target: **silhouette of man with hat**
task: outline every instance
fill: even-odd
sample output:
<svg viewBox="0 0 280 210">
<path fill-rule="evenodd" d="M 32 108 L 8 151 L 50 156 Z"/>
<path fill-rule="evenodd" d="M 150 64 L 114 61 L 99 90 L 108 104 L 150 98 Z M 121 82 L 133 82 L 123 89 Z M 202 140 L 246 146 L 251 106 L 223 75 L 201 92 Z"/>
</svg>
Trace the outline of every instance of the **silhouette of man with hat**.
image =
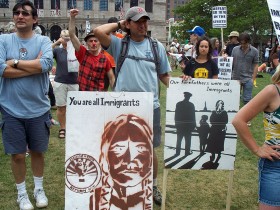
<svg viewBox="0 0 280 210">
<path fill-rule="evenodd" d="M 184 136 L 185 142 L 185 156 L 192 154 L 191 149 L 191 134 L 193 130 L 194 130 L 196 126 L 195 109 L 194 104 L 189 101 L 192 94 L 188 92 L 184 92 L 184 100 L 181 101 L 176 104 L 175 115 L 175 126 L 177 130 L 177 138 L 176 151 L 176 155 L 180 155 L 181 145 Z"/>
</svg>

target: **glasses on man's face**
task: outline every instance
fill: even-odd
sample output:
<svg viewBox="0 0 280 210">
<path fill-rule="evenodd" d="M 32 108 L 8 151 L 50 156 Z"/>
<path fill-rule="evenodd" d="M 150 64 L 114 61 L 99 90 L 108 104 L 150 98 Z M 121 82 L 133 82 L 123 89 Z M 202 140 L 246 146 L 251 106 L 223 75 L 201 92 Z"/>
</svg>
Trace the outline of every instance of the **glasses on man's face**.
<svg viewBox="0 0 280 210">
<path fill-rule="evenodd" d="M 25 10 L 21 11 L 17 11 L 13 12 L 14 17 L 15 16 L 20 16 L 18 15 L 22 14 L 22 16 L 27 17 L 31 15 L 31 13 L 27 11 L 23 11 Z"/>
</svg>

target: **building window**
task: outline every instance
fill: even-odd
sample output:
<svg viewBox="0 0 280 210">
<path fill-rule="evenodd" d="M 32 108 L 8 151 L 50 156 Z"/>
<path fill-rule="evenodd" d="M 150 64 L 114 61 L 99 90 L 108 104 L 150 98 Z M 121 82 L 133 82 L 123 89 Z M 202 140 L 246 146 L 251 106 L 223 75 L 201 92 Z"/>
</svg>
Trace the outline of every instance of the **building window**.
<svg viewBox="0 0 280 210">
<path fill-rule="evenodd" d="M 77 8 L 77 4 L 76 0 L 68 0 L 67 3 L 67 7 L 68 9 Z"/>
<path fill-rule="evenodd" d="M 121 10 L 123 7 L 123 0 L 115 0 L 115 11 L 121 11 Z"/>
<path fill-rule="evenodd" d="M 100 0 L 100 11 L 108 11 L 108 0 Z"/>
<path fill-rule="evenodd" d="M 44 5 L 43 0 L 34 0 L 34 4 L 35 8 L 40 9 L 44 9 Z"/>
<path fill-rule="evenodd" d="M 51 9 L 59 10 L 60 8 L 60 0 L 51 0 Z"/>
<path fill-rule="evenodd" d="M 9 0 L 0 0 L 0 8 L 9 8 Z"/>
<path fill-rule="evenodd" d="M 153 0 L 145 0 L 145 8 L 146 12 L 151 12 L 152 14 L 153 10 Z"/>
<path fill-rule="evenodd" d="M 92 0 L 84 0 L 84 10 L 92 10 L 93 6 L 92 8 Z"/>
<path fill-rule="evenodd" d="M 138 0 L 131 0 L 130 3 L 130 7 L 137 6 L 138 6 Z"/>
</svg>

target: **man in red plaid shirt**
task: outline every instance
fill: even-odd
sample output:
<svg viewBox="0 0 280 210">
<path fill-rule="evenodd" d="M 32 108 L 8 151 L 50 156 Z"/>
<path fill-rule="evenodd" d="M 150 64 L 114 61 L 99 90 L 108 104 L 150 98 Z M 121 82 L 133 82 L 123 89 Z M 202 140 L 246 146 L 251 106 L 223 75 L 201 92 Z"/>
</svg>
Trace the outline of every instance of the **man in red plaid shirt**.
<svg viewBox="0 0 280 210">
<path fill-rule="evenodd" d="M 80 64 L 78 77 L 79 91 L 104 91 L 104 80 L 105 74 L 107 74 L 111 88 L 113 87 L 115 80 L 114 74 L 110 63 L 106 56 L 101 52 L 101 45 L 99 41 L 95 36 L 93 32 L 90 32 L 84 39 L 87 45 L 87 48 L 81 44 L 78 38 L 75 33 L 75 18 L 78 14 L 79 11 L 76 9 L 71 9 L 70 13 L 69 32 L 70 38 L 75 49 L 75 54 Z"/>
</svg>

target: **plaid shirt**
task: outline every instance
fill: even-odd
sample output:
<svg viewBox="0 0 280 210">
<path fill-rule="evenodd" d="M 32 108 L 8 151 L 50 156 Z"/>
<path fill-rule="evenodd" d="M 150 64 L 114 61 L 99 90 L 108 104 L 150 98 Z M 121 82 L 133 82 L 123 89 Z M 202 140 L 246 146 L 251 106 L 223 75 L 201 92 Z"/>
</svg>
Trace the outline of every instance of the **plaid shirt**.
<svg viewBox="0 0 280 210">
<path fill-rule="evenodd" d="M 99 53 L 96 57 L 88 52 L 86 48 L 82 45 L 81 44 L 79 52 L 76 51 L 75 54 L 80 64 L 79 72 L 78 77 L 79 90 L 82 91 L 103 91 L 104 89 L 104 79 L 106 73 L 111 69 L 111 65 L 109 61 L 103 53 Z"/>
</svg>

